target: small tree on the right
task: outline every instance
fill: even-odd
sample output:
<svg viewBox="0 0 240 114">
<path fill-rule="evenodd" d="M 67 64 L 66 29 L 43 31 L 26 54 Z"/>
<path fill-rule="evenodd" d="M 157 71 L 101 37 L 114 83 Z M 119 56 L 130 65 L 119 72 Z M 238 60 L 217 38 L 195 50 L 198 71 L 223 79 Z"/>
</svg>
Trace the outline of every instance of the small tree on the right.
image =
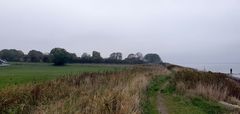
<svg viewBox="0 0 240 114">
<path fill-rule="evenodd" d="M 163 63 L 159 55 L 154 53 L 151 53 L 144 56 L 144 61 L 148 63 L 152 63 L 156 64 Z"/>
</svg>

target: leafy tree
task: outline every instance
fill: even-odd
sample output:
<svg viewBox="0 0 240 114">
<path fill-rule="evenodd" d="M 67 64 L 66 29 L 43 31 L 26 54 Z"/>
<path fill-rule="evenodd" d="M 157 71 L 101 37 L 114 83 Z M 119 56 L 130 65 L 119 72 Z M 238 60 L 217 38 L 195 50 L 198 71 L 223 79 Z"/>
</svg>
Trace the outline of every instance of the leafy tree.
<svg viewBox="0 0 240 114">
<path fill-rule="evenodd" d="M 144 56 L 144 58 L 145 62 L 150 63 L 156 63 L 154 64 L 162 63 L 162 61 L 158 54 L 150 53 L 152 54 L 148 54 Z"/>
<path fill-rule="evenodd" d="M 129 54 L 127 58 L 128 59 L 132 59 L 136 58 L 136 55 L 134 54 Z"/>
<path fill-rule="evenodd" d="M 91 55 L 87 53 L 83 53 L 81 57 L 82 58 L 91 58 Z"/>
<path fill-rule="evenodd" d="M 100 52 L 94 51 L 92 53 L 92 60 L 94 63 L 98 63 L 102 62 L 102 58 Z"/>
<path fill-rule="evenodd" d="M 124 61 L 124 63 L 131 64 L 142 64 L 143 62 L 143 60 L 141 60 L 138 54 L 139 53 L 135 54 L 129 54 L 128 56 Z"/>
<path fill-rule="evenodd" d="M 137 52 L 136 55 L 136 57 L 140 60 L 144 60 L 143 54 L 141 52 Z"/>
<path fill-rule="evenodd" d="M 47 63 L 51 62 L 51 59 L 49 54 L 44 54 L 43 57 L 42 61 Z"/>
<path fill-rule="evenodd" d="M 30 62 L 42 62 L 43 56 L 44 56 L 42 52 L 34 50 L 31 50 L 30 52 L 29 50 L 28 57 L 30 60 Z"/>
<path fill-rule="evenodd" d="M 54 64 L 55 65 L 59 66 L 67 64 L 65 63 L 68 62 L 69 58 L 69 54 L 65 49 L 61 48 L 55 48 L 51 50 L 50 54 L 52 61 Z"/>
<path fill-rule="evenodd" d="M 118 52 L 114 53 L 111 53 L 109 58 L 105 59 L 104 62 L 107 63 L 112 63 L 116 64 L 123 63 L 122 58 L 122 53 Z"/>
<path fill-rule="evenodd" d="M 91 55 L 87 53 L 83 53 L 80 59 L 80 63 L 91 63 L 92 62 Z"/>
<path fill-rule="evenodd" d="M 114 53 L 112 53 L 109 58 L 109 59 L 118 60 L 122 60 L 122 53 L 118 52 Z"/>
<path fill-rule="evenodd" d="M 18 62 L 23 61 L 24 55 L 24 54 L 21 50 L 11 49 L 4 49 L 0 51 L 0 58 L 8 61 L 13 61 Z"/>
<path fill-rule="evenodd" d="M 74 53 L 69 53 L 68 56 L 68 62 L 72 63 L 76 63 L 78 60 L 78 58 L 76 54 Z"/>
</svg>

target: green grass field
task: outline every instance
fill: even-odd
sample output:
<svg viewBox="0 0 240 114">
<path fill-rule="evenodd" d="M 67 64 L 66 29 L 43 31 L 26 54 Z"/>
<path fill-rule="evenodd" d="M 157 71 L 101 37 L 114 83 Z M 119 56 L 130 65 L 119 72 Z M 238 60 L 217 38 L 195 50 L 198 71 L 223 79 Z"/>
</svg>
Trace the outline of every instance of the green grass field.
<svg viewBox="0 0 240 114">
<path fill-rule="evenodd" d="M 93 65 L 73 64 L 69 64 L 65 66 L 53 66 L 52 64 L 42 63 L 11 63 L 11 65 L 6 67 L 0 67 L 0 88 L 6 87 L 6 86 L 22 84 L 34 82 L 40 82 L 42 81 L 55 79 L 60 76 L 62 76 L 78 74 L 85 72 L 92 72 L 109 71 L 118 70 L 124 67 L 109 65 Z"/>
</svg>

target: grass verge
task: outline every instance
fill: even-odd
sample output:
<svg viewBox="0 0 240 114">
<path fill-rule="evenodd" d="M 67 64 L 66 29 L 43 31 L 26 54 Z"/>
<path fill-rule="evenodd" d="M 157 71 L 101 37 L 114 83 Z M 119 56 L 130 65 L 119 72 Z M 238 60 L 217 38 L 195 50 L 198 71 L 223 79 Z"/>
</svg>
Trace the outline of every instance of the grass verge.
<svg viewBox="0 0 240 114">
<path fill-rule="evenodd" d="M 117 65 L 119 66 L 103 65 L 94 65 L 72 64 L 68 64 L 65 66 L 53 66 L 52 64 L 48 63 L 11 63 L 11 65 L 7 67 L 0 67 L 0 89 L 1 89 L 5 87 L 16 85 L 29 83 L 42 82 L 55 79 L 63 76 L 72 75 L 80 75 L 81 73 L 88 72 L 98 72 L 113 71 L 117 71 L 121 70 L 125 68 L 125 66 Z"/>
<path fill-rule="evenodd" d="M 214 101 L 208 100 L 202 97 L 198 96 L 187 96 L 183 94 L 178 93 L 174 84 L 172 84 L 173 82 L 173 78 L 175 77 L 165 76 L 156 76 L 150 83 L 146 92 L 146 97 L 143 103 L 143 110 L 144 114 L 158 114 L 157 105 L 157 95 L 158 95 L 160 91 L 164 100 L 164 103 L 168 109 L 168 113 L 171 114 L 220 114 L 224 114 L 229 112 L 222 106 L 216 102 Z"/>
<path fill-rule="evenodd" d="M 142 105 L 143 109 L 143 113 L 146 114 L 158 114 L 157 103 L 157 95 L 158 95 L 162 85 L 167 81 L 169 77 L 164 76 L 162 75 L 163 76 L 158 76 L 154 77 L 148 86 L 148 87 L 145 94 L 146 96 L 144 100 L 143 101 Z"/>
</svg>

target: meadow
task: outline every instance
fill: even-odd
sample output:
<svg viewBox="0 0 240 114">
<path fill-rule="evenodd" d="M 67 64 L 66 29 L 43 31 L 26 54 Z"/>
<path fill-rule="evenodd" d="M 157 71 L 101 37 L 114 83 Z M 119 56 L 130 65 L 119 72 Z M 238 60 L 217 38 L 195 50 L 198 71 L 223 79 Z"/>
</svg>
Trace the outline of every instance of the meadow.
<svg viewBox="0 0 240 114">
<path fill-rule="evenodd" d="M 52 80 L 34 84 L 26 84 L 21 86 L 17 86 L 9 88 L 5 88 L 0 91 L 0 112 L 3 113 L 66 113 L 98 114 L 105 113 L 113 114 L 111 113 L 122 114 L 138 114 L 142 112 L 141 101 L 144 96 L 144 92 L 153 76 L 158 75 L 165 74 L 167 70 L 162 67 L 152 67 L 138 66 L 133 68 L 128 68 L 127 70 L 117 71 L 89 72 L 76 75 L 71 75 L 62 77 Z"/>
<path fill-rule="evenodd" d="M 48 80 L 52 80 L 62 76 L 69 75 L 73 75 L 80 74 L 84 72 L 95 72 L 110 71 L 114 71 L 119 70 L 124 68 L 124 66 L 118 65 L 119 66 L 113 65 L 104 65 L 84 64 L 68 64 L 65 66 L 53 66 L 52 64 L 48 63 L 22 63 L 18 62 L 20 63 L 9 63 L 12 65 L 5 67 L 0 67 L 0 89 L 7 86 L 18 85 L 18 84 L 33 83 L 40 82 Z"/>
<path fill-rule="evenodd" d="M 66 113 L 97 114 L 156 114 L 160 113 L 179 114 L 190 114 L 194 113 L 199 114 L 223 114 L 227 113 L 232 114 L 237 114 L 240 112 L 240 108 L 234 107 L 231 105 L 239 106 L 240 90 L 239 80 L 233 79 L 225 74 L 206 72 L 201 72 L 191 69 L 169 64 L 163 65 L 127 65 L 115 65 L 93 64 L 69 64 L 65 66 L 58 67 L 43 63 L 13 63 L 7 67 L 0 67 L 1 71 L 1 79 L 0 100 L 0 113 L 48 114 L 57 113 L 61 114 Z"/>
</svg>

